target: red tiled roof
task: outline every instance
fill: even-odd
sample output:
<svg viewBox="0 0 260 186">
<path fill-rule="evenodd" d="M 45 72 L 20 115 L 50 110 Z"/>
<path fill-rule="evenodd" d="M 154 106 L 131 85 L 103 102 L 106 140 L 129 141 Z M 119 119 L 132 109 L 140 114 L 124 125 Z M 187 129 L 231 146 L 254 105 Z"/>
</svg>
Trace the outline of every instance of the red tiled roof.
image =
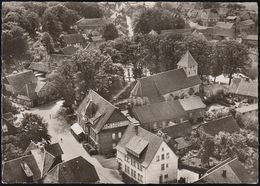
<svg viewBox="0 0 260 186">
<path fill-rule="evenodd" d="M 209 134 L 213 136 L 217 135 L 220 131 L 231 133 L 239 131 L 239 127 L 234 118 L 233 118 L 232 115 L 225 117 L 213 120 L 206 123 L 203 123 L 201 126 L 205 132 L 205 133 Z"/>
<path fill-rule="evenodd" d="M 160 96 L 162 95 L 179 90 L 197 85 L 199 85 L 201 82 L 200 78 L 196 75 L 196 76 L 187 77 L 185 72 L 181 67 L 180 69 L 176 69 L 164 72 L 159 73 L 154 75 L 143 78 L 138 79 L 137 83 L 131 92 L 131 95 L 137 97 L 148 97 L 150 102 L 158 102 L 163 100 L 164 99 Z"/>
<path fill-rule="evenodd" d="M 50 69 L 48 65 L 41 62 L 32 62 L 29 67 L 29 69 L 37 71 L 46 73 L 50 72 L 51 69 Z"/>
<path fill-rule="evenodd" d="M 3 163 L 2 176 L 2 181 L 9 184 L 12 183 L 14 184 L 19 183 L 27 183 L 27 178 L 21 166 L 22 161 L 23 162 L 26 162 L 31 170 L 33 174 L 33 180 L 36 181 L 40 180 L 41 178 L 41 172 L 39 168 L 33 155 L 27 155 L 29 156 L 25 156 L 12 160 L 8 161 Z"/>
<path fill-rule="evenodd" d="M 177 64 L 178 66 L 185 67 L 192 67 L 198 65 L 194 58 L 192 56 L 188 50 L 182 57 L 178 63 Z"/>
<path fill-rule="evenodd" d="M 101 27 L 107 26 L 105 25 L 108 24 L 112 23 L 112 19 L 97 18 L 93 18 L 85 19 L 87 18 L 83 18 L 81 19 L 75 23 L 80 29 L 91 29 Z"/>
<path fill-rule="evenodd" d="M 26 84 L 32 83 L 36 83 L 37 81 L 37 79 L 34 74 L 32 70 L 25 70 L 25 71 L 14 74 L 13 74 L 6 76 L 6 78 L 8 82 L 12 87 L 14 93 L 18 93 L 24 88 Z"/>
<path fill-rule="evenodd" d="M 67 35 L 65 35 L 64 34 L 63 39 L 66 44 L 81 44 L 85 42 L 85 41 L 84 37 L 80 34 L 71 34 Z"/>
<path fill-rule="evenodd" d="M 232 160 L 228 159 L 225 161 L 220 163 L 220 165 L 217 165 L 211 169 L 201 178 L 197 181 L 195 183 L 223 184 L 250 184 L 257 183 L 257 180 L 252 177 L 238 160 L 237 158 L 236 158 Z M 223 176 L 223 171 L 225 170 L 226 172 L 226 176 Z"/>
<path fill-rule="evenodd" d="M 89 93 L 81 103 L 76 111 L 76 113 L 80 114 L 84 116 L 87 114 L 88 104 L 89 106 L 90 101 L 92 101 L 93 102 L 97 109 L 94 114 L 93 118 L 97 118 L 96 119 L 93 123 L 92 127 L 98 132 L 100 131 L 110 118 L 115 111 L 117 110 L 116 107 L 99 95 L 99 94 L 92 90 L 90 90 Z M 128 120 L 120 111 L 120 116 L 117 117 L 117 121 L 123 121 Z"/>
<path fill-rule="evenodd" d="M 73 46 L 68 46 L 61 49 L 61 50 L 64 55 L 72 55 L 77 52 L 78 48 L 77 48 Z"/>
<path fill-rule="evenodd" d="M 136 134 L 136 130 L 134 125 L 130 124 L 124 133 L 120 141 L 116 147 L 117 150 L 125 154 L 127 153 L 126 148 L 126 146 L 131 139 L 135 136 L 137 136 L 148 142 L 148 144 L 147 146 L 140 155 L 140 157 L 138 158 L 134 156 L 129 155 L 138 162 L 142 164 L 142 165 L 146 167 L 150 165 L 151 162 L 163 141 L 164 140 L 160 137 L 142 128 L 137 126 L 137 132 Z"/>
<path fill-rule="evenodd" d="M 183 99 L 179 99 L 180 104 L 181 104 L 185 111 L 187 111 L 199 109 L 206 108 L 206 105 L 204 104 L 199 96 L 190 96 L 190 97 Z"/>
<path fill-rule="evenodd" d="M 173 124 L 162 129 L 160 129 L 162 133 L 165 133 L 166 134 L 173 139 L 181 137 L 186 137 L 190 135 L 192 130 L 192 129 L 191 125 L 189 121 L 184 121 L 184 122 L 176 124 Z"/>
<path fill-rule="evenodd" d="M 258 97 L 258 86 L 257 82 L 249 82 L 245 80 L 238 78 L 234 78 L 231 83 L 230 87 L 229 88 L 229 93 L 234 94 L 240 95 L 243 96 Z"/>
<path fill-rule="evenodd" d="M 137 106 L 133 108 L 133 112 L 136 118 L 136 119 L 140 121 L 140 123 L 149 123 L 163 121 L 178 119 L 183 118 L 183 119 L 187 117 L 185 112 L 178 100 L 176 100 L 174 101 L 161 102 L 142 106 Z"/>
<path fill-rule="evenodd" d="M 44 180 L 44 183 L 65 183 L 63 184 L 70 183 L 80 183 L 78 184 L 86 183 L 90 184 L 99 181 L 99 177 L 94 166 L 81 156 L 72 159 L 68 161 L 60 163 L 53 168 L 47 175 Z"/>
</svg>

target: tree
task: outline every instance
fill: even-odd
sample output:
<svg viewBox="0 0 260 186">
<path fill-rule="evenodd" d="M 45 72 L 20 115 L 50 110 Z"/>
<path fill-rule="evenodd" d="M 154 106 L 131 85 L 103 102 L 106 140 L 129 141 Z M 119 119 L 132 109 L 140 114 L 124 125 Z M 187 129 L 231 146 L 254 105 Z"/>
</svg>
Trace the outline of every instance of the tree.
<svg viewBox="0 0 260 186">
<path fill-rule="evenodd" d="M 177 65 L 178 61 L 182 58 L 180 57 L 186 53 L 185 47 L 186 48 L 185 44 L 183 41 L 184 38 L 183 35 L 179 34 L 172 34 L 174 35 L 170 35 L 164 38 L 160 41 L 160 61 L 162 62 L 164 69 L 163 67 L 163 71 L 177 68 Z"/>
<path fill-rule="evenodd" d="M 44 12 L 48 7 L 48 5 L 44 2 L 22 2 L 22 4 L 21 5 L 25 7 L 26 10 L 32 11 L 36 13 L 39 17 L 43 17 L 42 16 Z"/>
<path fill-rule="evenodd" d="M 54 43 L 52 38 L 48 32 L 44 32 L 41 37 L 41 41 L 43 45 L 46 49 L 49 55 L 50 54 L 54 52 Z"/>
<path fill-rule="evenodd" d="M 104 15 L 103 14 L 97 3 L 93 3 L 77 2 L 68 2 L 64 4 L 67 8 L 75 11 L 81 16 L 87 18 L 100 18 Z"/>
<path fill-rule="evenodd" d="M 79 50 L 68 62 L 68 64 L 61 68 L 58 73 L 59 73 L 55 80 L 59 91 L 65 100 L 65 107 L 70 108 L 72 112 L 72 105 L 78 105 L 84 98 L 90 89 L 97 91 L 100 95 L 106 99 L 110 99 L 115 90 L 119 88 L 118 83 L 123 82 L 123 68 L 113 63 L 110 56 L 102 54 L 101 52 L 94 49 L 89 50 Z"/>
<path fill-rule="evenodd" d="M 210 9 L 214 8 L 215 9 L 219 9 L 220 7 L 220 3 L 218 2 L 202 2 L 202 5 L 203 9 Z"/>
<path fill-rule="evenodd" d="M 50 141 L 50 135 L 48 134 L 47 123 L 43 121 L 43 118 L 36 114 L 29 113 L 25 113 L 23 118 L 21 122 L 21 126 L 19 128 L 19 133 L 21 134 L 21 138 L 23 141 L 23 146 L 28 146 L 31 140 L 35 142 L 41 142 L 42 140 L 43 139 L 47 141 Z"/>
<path fill-rule="evenodd" d="M 11 160 L 23 156 L 23 150 L 20 148 L 16 146 L 11 143 L 6 143 L 8 144 L 4 144 L 3 147 L 3 156 L 5 161 Z"/>
<path fill-rule="evenodd" d="M 44 13 L 42 17 L 42 29 L 44 32 L 48 32 L 50 34 L 54 41 L 57 41 L 58 38 L 62 32 L 62 25 L 61 23 L 55 15 L 49 11 L 48 10 L 47 12 L 48 8 Z"/>
<path fill-rule="evenodd" d="M 187 50 L 191 53 L 193 57 L 198 64 L 198 73 L 202 78 L 202 75 L 207 75 L 210 73 L 208 69 L 210 69 L 211 65 L 212 56 L 212 47 L 211 43 L 206 40 L 193 36 L 187 36 L 184 41 L 186 45 Z"/>
<path fill-rule="evenodd" d="M 217 46 L 218 48 L 219 46 L 221 51 L 217 57 L 216 55 L 218 61 L 222 61 L 224 72 L 225 73 L 229 74 L 229 85 L 231 82 L 231 80 L 234 73 L 242 72 L 244 68 L 246 68 L 248 65 L 248 50 L 245 45 L 241 44 L 236 41 L 221 41 Z"/>
<path fill-rule="evenodd" d="M 7 22 L 9 23 L 4 23 L 2 28 L 3 48 L 3 59 L 5 63 L 5 67 L 9 69 L 10 65 L 15 64 L 14 60 L 17 59 L 21 59 L 26 56 L 27 52 L 28 46 L 25 34 L 24 29 L 17 25 L 17 23 L 11 22 Z"/>
<path fill-rule="evenodd" d="M 174 14 L 170 11 L 165 10 L 160 8 L 153 8 L 151 9 L 147 9 L 141 13 L 139 17 L 138 18 L 134 20 L 134 32 L 137 33 L 149 33 L 152 29 L 158 32 L 161 30 L 174 29 L 180 29 L 184 28 L 185 24 L 185 23 L 182 17 L 177 14 Z"/>
<path fill-rule="evenodd" d="M 3 96 L 3 113 L 7 113 L 12 112 L 10 113 L 17 114 L 18 113 L 17 109 L 12 103 L 6 96 Z"/>
<path fill-rule="evenodd" d="M 112 40 L 116 39 L 119 35 L 118 36 L 118 31 L 114 24 L 110 24 L 106 25 L 103 32 L 103 36 L 101 37 L 105 38 L 106 42 L 108 40 Z"/>
</svg>

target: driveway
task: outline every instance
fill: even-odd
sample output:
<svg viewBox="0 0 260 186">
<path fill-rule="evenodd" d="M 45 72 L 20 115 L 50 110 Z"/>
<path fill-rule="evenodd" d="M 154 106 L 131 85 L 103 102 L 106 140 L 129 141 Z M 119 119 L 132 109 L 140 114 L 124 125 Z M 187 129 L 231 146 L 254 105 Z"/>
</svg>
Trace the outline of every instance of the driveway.
<svg viewBox="0 0 260 186">
<path fill-rule="evenodd" d="M 67 161 L 78 156 L 82 156 L 83 157 L 92 164 L 94 165 L 100 178 L 100 182 L 103 183 L 124 183 L 121 181 L 121 177 L 119 174 L 117 170 L 113 170 L 102 167 L 102 166 L 96 159 L 91 157 L 85 150 L 82 146 L 74 137 L 70 132 L 70 125 L 67 124 L 55 118 L 56 113 L 60 109 L 62 105 L 62 101 L 55 101 L 57 102 L 52 102 L 48 104 L 42 105 L 38 107 L 33 108 L 30 110 L 23 111 L 25 112 L 37 114 L 43 117 L 46 122 L 48 122 L 48 131 L 50 135 L 52 138 L 51 139 L 52 143 L 59 142 L 60 145 L 64 153 L 62 156 L 63 160 Z"/>
</svg>

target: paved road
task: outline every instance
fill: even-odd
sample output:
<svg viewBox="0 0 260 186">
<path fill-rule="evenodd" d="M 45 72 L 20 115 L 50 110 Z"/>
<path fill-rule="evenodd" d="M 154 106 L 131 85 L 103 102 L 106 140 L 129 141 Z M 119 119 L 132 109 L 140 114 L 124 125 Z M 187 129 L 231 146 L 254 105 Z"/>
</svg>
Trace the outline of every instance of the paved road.
<svg viewBox="0 0 260 186">
<path fill-rule="evenodd" d="M 80 143 L 77 142 L 77 141 L 70 132 L 69 128 L 70 126 L 64 122 L 62 122 L 55 117 L 55 116 L 57 112 L 60 108 L 62 104 L 62 101 L 56 101 L 58 102 L 54 102 L 37 107 L 25 112 L 29 112 L 31 113 L 38 114 L 44 118 L 44 120 L 48 122 L 48 131 L 51 136 L 52 136 L 51 141 L 54 143 L 58 141 L 64 153 L 62 157 L 65 161 L 69 160 L 78 156 L 82 156 L 83 157 L 95 166 L 96 169 L 100 178 L 101 183 L 122 183 L 121 178 L 118 173 L 118 171 L 109 169 L 102 167 L 100 163 L 94 158 L 89 155 L 85 150 Z M 61 143 L 61 139 L 62 137 L 62 141 Z"/>
</svg>

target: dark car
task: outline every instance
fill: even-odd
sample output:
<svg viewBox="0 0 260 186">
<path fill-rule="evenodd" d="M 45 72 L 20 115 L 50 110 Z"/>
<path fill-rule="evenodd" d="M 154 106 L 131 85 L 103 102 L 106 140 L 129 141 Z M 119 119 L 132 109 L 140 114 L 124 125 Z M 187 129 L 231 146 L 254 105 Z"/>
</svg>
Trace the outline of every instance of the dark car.
<svg viewBox="0 0 260 186">
<path fill-rule="evenodd" d="M 92 156 L 92 155 L 96 155 L 97 154 L 97 150 L 88 143 L 84 143 L 83 146 L 84 149 Z"/>
</svg>

